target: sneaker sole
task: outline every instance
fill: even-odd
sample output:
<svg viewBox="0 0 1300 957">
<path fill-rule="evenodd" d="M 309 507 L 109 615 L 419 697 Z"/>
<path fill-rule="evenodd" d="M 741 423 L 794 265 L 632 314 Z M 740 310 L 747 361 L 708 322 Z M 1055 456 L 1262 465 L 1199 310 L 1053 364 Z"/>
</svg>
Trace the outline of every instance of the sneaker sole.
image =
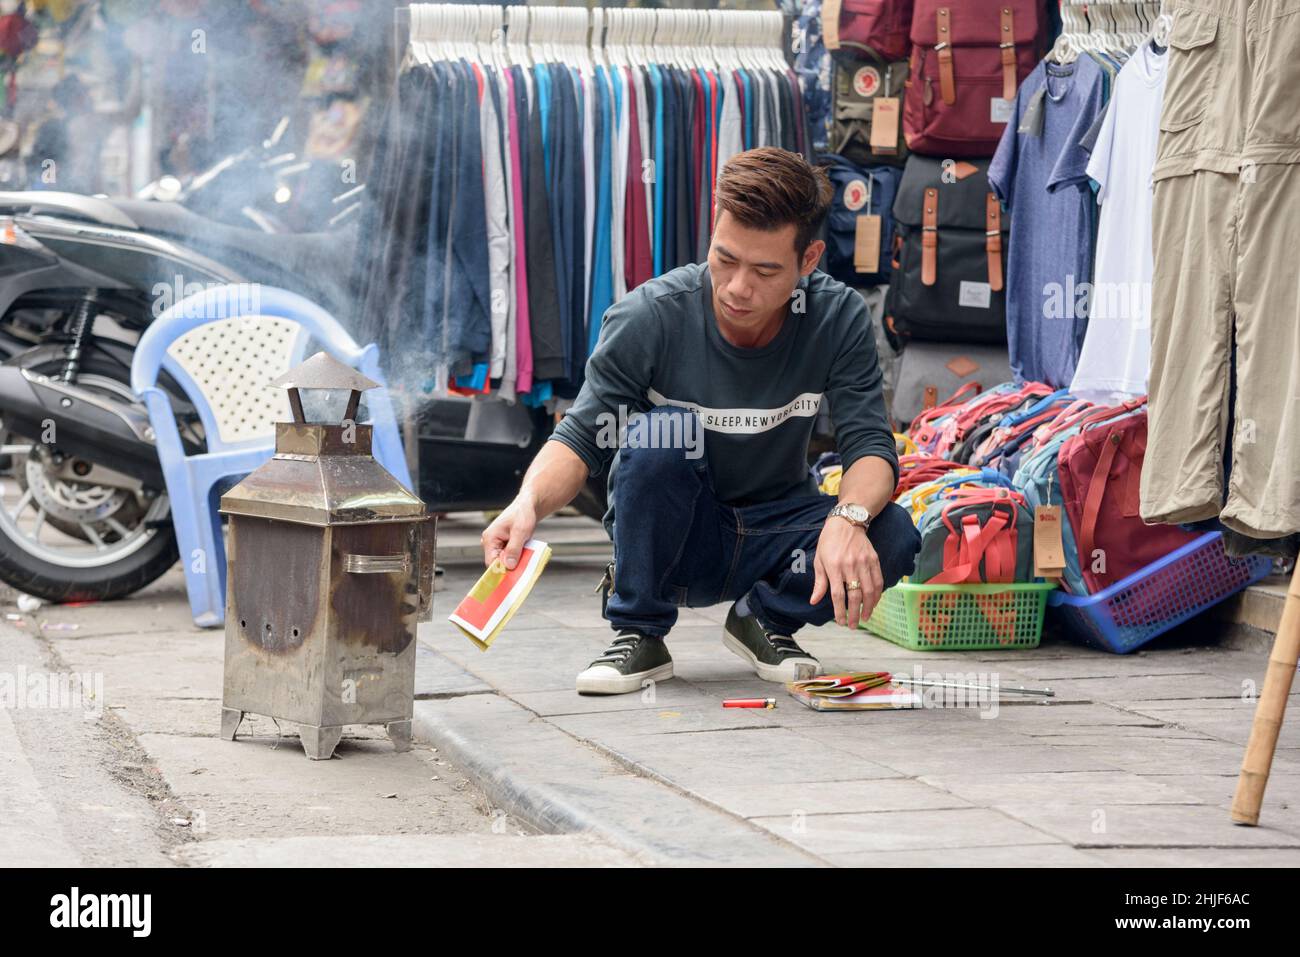
<svg viewBox="0 0 1300 957">
<path fill-rule="evenodd" d="M 577 681 L 577 693 L 589 695 L 612 695 L 629 693 L 641 690 L 643 682 L 650 681 L 658 682 L 673 678 L 673 667 L 671 662 L 650 670 L 619 677 L 598 677 L 584 678 L 580 674 Z"/>
<path fill-rule="evenodd" d="M 783 683 L 798 680 L 798 666 L 802 664 L 811 666 L 816 671 L 820 666 L 816 659 L 810 658 L 788 659 L 780 665 L 772 665 L 760 662 L 742 641 L 724 626 L 723 644 L 731 651 L 750 665 L 761 679 L 771 682 Z"/>
</svg>

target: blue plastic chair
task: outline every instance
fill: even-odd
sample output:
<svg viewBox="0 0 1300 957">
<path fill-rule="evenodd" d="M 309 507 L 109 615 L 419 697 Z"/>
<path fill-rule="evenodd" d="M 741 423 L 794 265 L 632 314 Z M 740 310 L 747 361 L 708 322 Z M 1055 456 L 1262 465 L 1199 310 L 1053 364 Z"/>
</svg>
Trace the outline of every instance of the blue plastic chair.
<svg viewBox="0 0 1300 957">
<path fill-rule="evenodd" d="M 217 498 L 218 486 L 226 480 L 242 478 L 270 459 L 274 452 L 274 421 L 289 421 L 287 394 L 267 387 L 267 382 L 303 361 L 310 342 L 382 385 L 364 394 L 373 430 L 374 457 L 410 490 L 412 484 L 390 398 L 379 367 L 379 352 L 375 343 L 360 348 L 330 314 L 300 295 L 282 289 L 256 285 L 225 285 L 191 295 L 165 310 L 143 334 L 133 354 L 131 388 L 144 401 L 155 435 L 194 622 L 201 627 L 220 626 L 225 618 L 226 558 Z M 206 452 L 189 456 L 184 450 L 168 394 L 156 384 L 163 369 L 173 377 L 196 408 L 205 433 Z M 209 327 L 192 337 L 177 342 L 201 327 Z"/>
</svg>

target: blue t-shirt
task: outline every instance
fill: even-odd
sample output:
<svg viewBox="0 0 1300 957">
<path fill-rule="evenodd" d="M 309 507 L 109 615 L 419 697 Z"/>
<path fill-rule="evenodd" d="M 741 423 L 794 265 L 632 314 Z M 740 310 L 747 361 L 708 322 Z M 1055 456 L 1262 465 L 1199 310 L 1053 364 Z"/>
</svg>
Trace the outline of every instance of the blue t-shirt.
<svg viewBox="0 0 1300 957">
<path fill-rule="evenodd" d="M 1010 362 L 1017 381 L 1038 380 L 1058 388 L 1069 387 L 1085 334 L 1097 206 L 1086 173 L 1088 155 L 1079 142 L 1105 105 L 1102 67 L 1085 54 L 1072 63 L 1063 65 L 1042 61 L 1020 86 L 1012 115 L 988 171 L 990 186 L 1011 214 L 1012 225 L 1008 251 L 1006 313 Z M 1030 123 L 1038 132 L 1021 131 L 1022 120 L 1036 99 L 1041 109 L 1041 124 Z"/>
</svg>

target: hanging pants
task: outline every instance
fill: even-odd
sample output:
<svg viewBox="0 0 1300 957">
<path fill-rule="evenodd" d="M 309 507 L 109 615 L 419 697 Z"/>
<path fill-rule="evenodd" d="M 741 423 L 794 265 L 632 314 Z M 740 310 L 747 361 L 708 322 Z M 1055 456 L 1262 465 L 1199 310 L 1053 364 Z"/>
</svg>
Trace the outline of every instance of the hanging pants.
<svg viewBox="0 0 1300 957">
<path fill-rule="evenodd" d="M 1147 522 L 1189 522 L 1218 516 L 1227 527 L 1256 538 L 1274 538 L 1300 530 L 1300 0 L 1174 0 L 1167 80 L 1153 180 L 1153 272 L 1149 434 L 1142 476 L 1141 513 Z"/>
</svg>

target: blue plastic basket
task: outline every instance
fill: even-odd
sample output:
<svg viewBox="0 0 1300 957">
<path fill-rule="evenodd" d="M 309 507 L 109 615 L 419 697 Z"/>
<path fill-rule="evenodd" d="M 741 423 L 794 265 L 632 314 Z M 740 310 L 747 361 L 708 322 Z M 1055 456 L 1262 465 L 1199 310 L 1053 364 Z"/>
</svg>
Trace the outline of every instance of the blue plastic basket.
<svg viewBox="0 0 1300 957">
<path fill-rule="evenodd" d="M 1064 626 L 1068 636 L 1089 646 L 1121 654 L 1131 652 L 1148 641 L 1270 574 L 1272 560 L 1266 557 L 1229 558 L 1225 553 L 1220 532 L 1209 532 L 1102 591 L 1090 596 L 1075 596 L 1057 590 L 1048 597 L 1050 617 Z"/>
</svg>

